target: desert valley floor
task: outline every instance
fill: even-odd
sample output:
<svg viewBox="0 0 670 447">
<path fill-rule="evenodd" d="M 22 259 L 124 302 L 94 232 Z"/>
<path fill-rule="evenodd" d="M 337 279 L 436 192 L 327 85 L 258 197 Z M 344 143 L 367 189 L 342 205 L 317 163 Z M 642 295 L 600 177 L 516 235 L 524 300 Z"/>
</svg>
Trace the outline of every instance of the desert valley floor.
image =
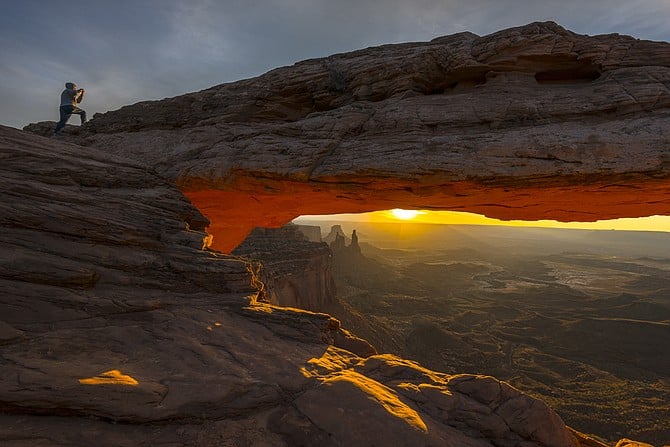
<svg viewBox="0 0 670 447">
<path fill-rule="evenodd" d="M 462 372 L 493 375 L 549 403 L 570 426 L 614 440 L 624 435 L 657 444 L 670 440 L 670 374 L 670 356 L 670 258 L 662 255 L 670 239 L 662 233 L 627 233 L 529 229 L 522 230 L 463 227 L 457 230 L 432 230 L 434 239 L 383 234 L 360 223 L 349 223 L 344 228 L 360 227 L 362 256 L 334 255 L 334 269 L 338 295 L 344 309 L 332 309 L 354 332 L 370 340 L 379 350 L 394 352 L 432 368 L 450 373 Z M 365 242 L 367 234 L 376 245 L 397 247 L 383 249 Z"/>
</svg>

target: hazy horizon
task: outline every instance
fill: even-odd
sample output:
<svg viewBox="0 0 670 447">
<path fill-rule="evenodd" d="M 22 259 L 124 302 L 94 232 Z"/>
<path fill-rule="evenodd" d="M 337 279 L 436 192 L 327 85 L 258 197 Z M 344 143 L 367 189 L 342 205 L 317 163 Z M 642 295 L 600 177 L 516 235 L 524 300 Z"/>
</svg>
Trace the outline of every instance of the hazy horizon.
<svg viewBox="0 0 670 447">
<path fill-rule="evenodd" d="M 484 251 L 502 249 L 526 254 L 544 250 L 558 253 L 566 251 L 588 251 L 619 256 L 670 258 L 670 233 L 661 231 L 615 230 L 509 226 L 497 225 L 416 223 L 409 221 L 372 222 L 339 220 L 310 220 L 301 218 L 292 221 L 297 224 L 319 226 L 323 238 L 327 235 L 333 225 L 340 225 L 346 236 L 350 237 L 353 230 L 357 231 L 360 243 L 367 243 L 378 248 L 436 250 L 470 248 Z"/>
<path fill-rule="evenodd" d="M 393 214 L 398 209 L 354 214 L 313 215 L 300 216 L 292 221 L 298 223 L 305 221 L 317 222 L 322 221 L 337 221 L 375 223 L 393 223 L 416 224 L 496 226 L 526 228 L 548 228 L 581 230 L 658 232 L 663 233 L 670 232 L 670 216 L 651 216 L 647 217 L 604 220 L 593 222 L 561 222 L 548 220 L 536 221 L 526 221 L 518 220 L 504 221 L 472 213 L 447 211 L 435 211 L 419 210 L 414 217 L 402 218 Z"/>
</svg>

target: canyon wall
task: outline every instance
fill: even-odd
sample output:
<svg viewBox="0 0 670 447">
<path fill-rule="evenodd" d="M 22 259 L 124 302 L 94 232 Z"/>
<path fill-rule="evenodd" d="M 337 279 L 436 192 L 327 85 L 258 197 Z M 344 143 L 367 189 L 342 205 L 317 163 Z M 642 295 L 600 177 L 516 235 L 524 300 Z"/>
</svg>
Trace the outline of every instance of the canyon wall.
<svg viewBox="0 0 670 447">
<path fill-rule="evenodd" d="M 258 273 L 266 288 L 266 299 L 273 304 L 286 307 L 294 307 L 321 312 L 336 301 L 336 290 L 332 272 L 332 253 L 325 243 L 307 241 L 303 231 L 294 225 L 288 225 L 277 229 L 256 228 L 232 253 L 256 261 L 260 261 Z"/>
</svg>

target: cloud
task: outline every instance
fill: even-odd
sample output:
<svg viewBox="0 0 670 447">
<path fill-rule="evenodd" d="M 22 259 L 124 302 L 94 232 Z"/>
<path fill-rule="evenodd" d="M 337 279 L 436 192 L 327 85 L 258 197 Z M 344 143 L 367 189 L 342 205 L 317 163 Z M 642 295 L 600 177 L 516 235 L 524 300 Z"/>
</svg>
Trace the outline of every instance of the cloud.
<svg viewBox="0 0 670 447">
<path fill-rule="evenodd" d="M 52 118 L 53 111 L 45 112 L 57 99 L 64 81 L 73 80 L 87 87 L 86 105 L 92 114 L 147 99 L 158 99 L 198 90 L 222 83 L 258 75 L 273 68 L 291 64 L 301 60 L 388 43 L 420 41 L 467 30 L 482 35 L 535 21 L 552 20 L 578 33 L 595 34 L 616 32 L 649 39 L 670 41 L 670 3 L 666 0 L 565 0 L 561 2 L 537 0 L 259 0 L 252 2 L 240 0 L 121 0 L 114 1 L 90 0 L 76 4 L 54 0 L 25 0 L 4 5 L 0 21 L 0 45 L 3 49 L 2 82 L 0 89 L 0 123 L 21 127 L 29 122 Z"/>
</svg>

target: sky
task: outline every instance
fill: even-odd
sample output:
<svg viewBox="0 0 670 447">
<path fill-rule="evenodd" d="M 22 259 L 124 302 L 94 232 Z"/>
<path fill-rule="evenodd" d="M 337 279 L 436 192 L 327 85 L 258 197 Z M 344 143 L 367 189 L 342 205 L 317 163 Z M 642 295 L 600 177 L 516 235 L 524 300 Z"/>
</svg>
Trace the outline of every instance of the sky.
<svg viewBox="0 0 670 447">
<path fill-rule="evenodd" d="M 71 81 L 87 90 L 82 106 L 90 116 L 141 101 L 166 98 L 256 76 L 272 69 L 308 59 L 389 43 L 425 41 L 463 31 L 484 35 L 503 29 L 536 21 L 553 21 L 577 33 L 590 35 L 616 33 L 657 41 L 670 41 L 670 0 L 315 0 L 89 0 L 78 2 L 54 0 L 3 1 L 0 17 L 0 124 L 20 128 L 32 122 L 58 119 L 59 98 L 65 82 Z M 664 217 L 660 225 L 670 228 L 670 218 Z M 78 117 L 72 117 L 72 123 L 78 124 Z"/>
<path fill-rule="evenodd" d="M 2 57 L 0 68 L 0 124 L 20 128 L 32 122 L 58 119 L 59 96 L 66 82 L 71 81 L 87 90 L 82 106 L 90 116 L 144 100 L 165 98 L 259 75 L 271 69 L 307 59 L 389 43 L 423 41 L 463 31 L 484 35 L 509 27 L 550 20 L 580 34 L 620 33 L 644 39 L 670 41 L 670 0 L 267 0 L 89 0 L 78 2 L 54 0 L 3 1 L 0 17 L 0 46 Z"/>
<path fill-rule="evenodd" d="M 651 216 L 640 218 L 627 218 L 603 220 L 592 222 L 562 222 L 551 220 L 528 221 L 518 220 L 505 221 L 467 212 L 393 209 L 366 213 L 354 214 L 322 215 L 305 215 L 293 220 L 297 223 L 311 223 L 321 221 L 332 221 L 386 223 L 395 222 L 428 224 L 469 225 L 496 225 L 522 227 L 531 227 L 600 230 L 639 231 L 670 232 L 670 216 Z"/>
</svg>

